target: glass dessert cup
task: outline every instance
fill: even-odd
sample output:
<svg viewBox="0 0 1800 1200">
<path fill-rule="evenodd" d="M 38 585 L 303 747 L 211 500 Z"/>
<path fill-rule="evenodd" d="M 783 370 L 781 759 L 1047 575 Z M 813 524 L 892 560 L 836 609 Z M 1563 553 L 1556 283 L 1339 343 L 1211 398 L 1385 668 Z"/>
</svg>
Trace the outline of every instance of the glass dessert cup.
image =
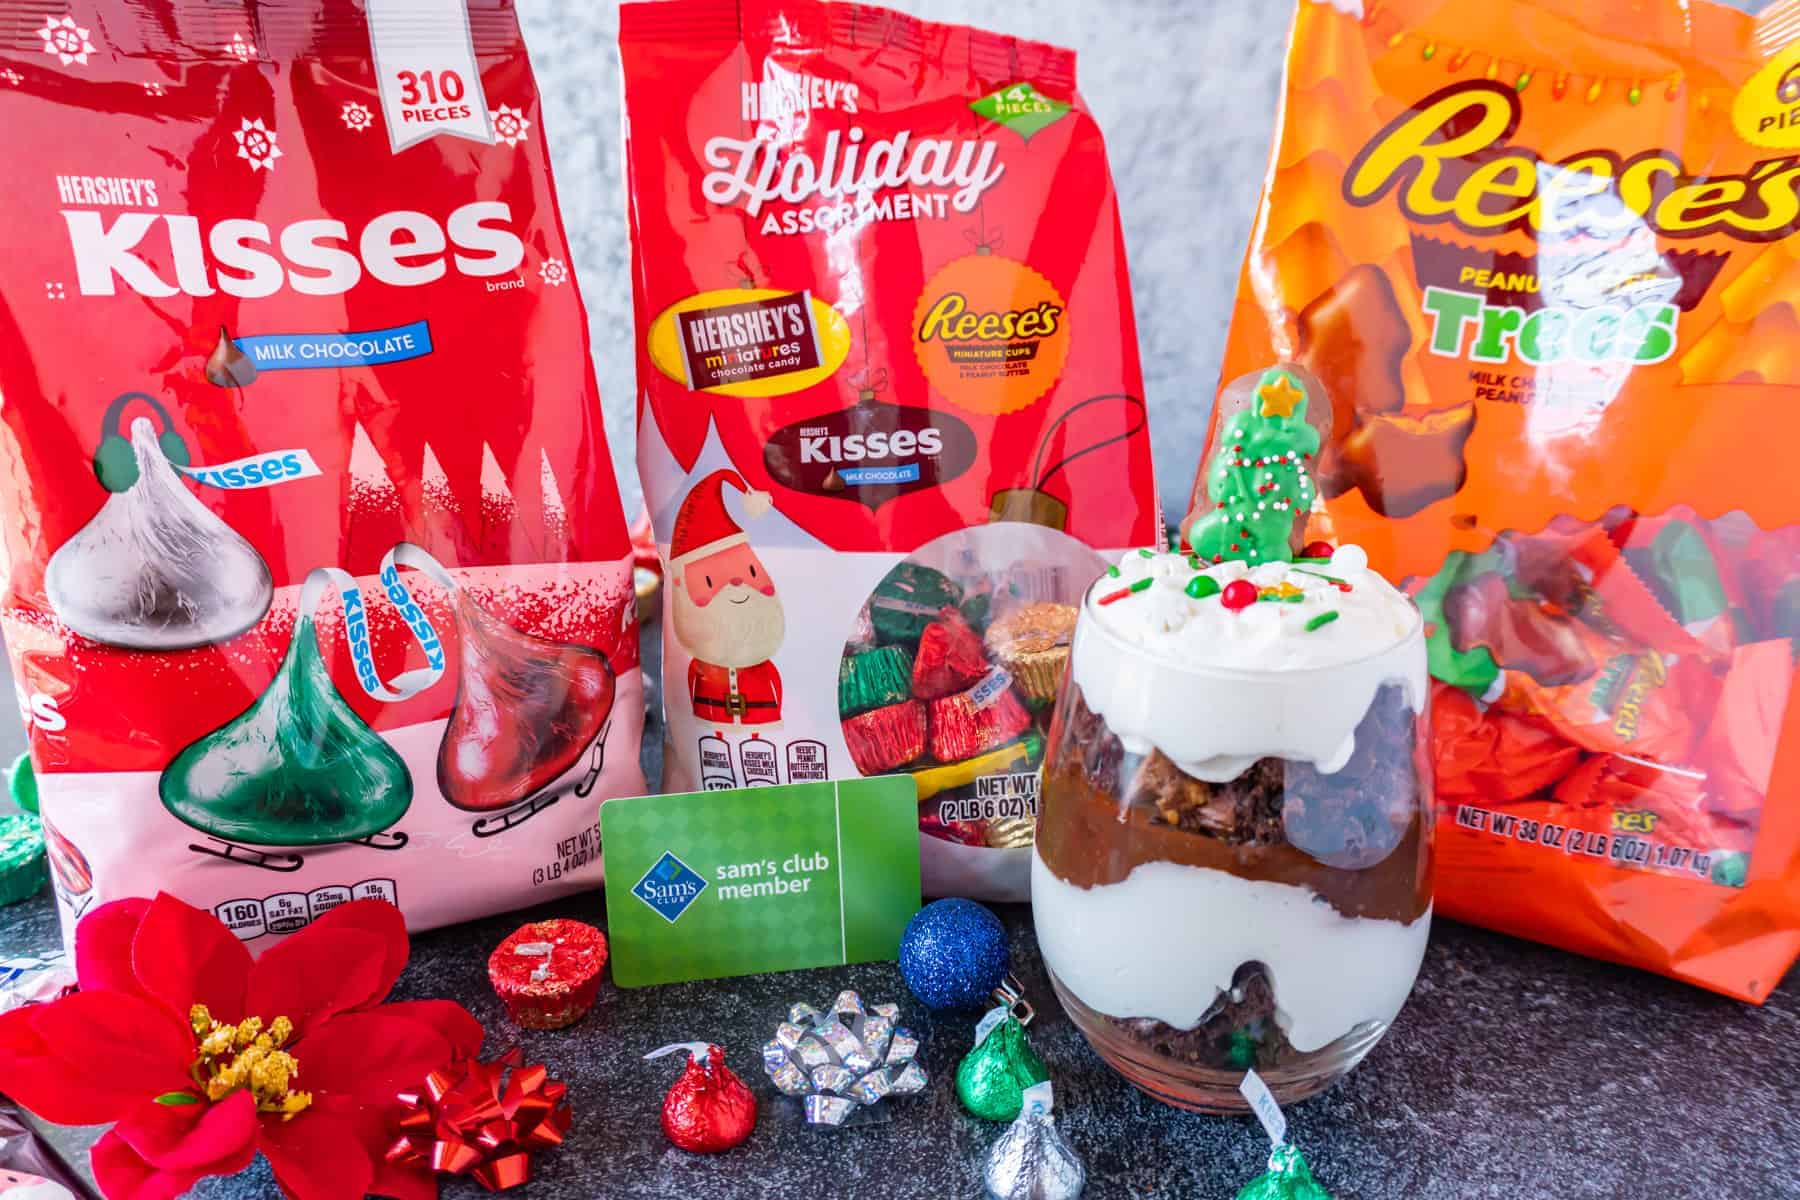
<svg viewBox="0 0 1800 1200">
<path fill-rule="evenodd" d="M 1033 871 L 1033 918 L 1060 1002 L 1097 1053 L 1131 1083 L 1169 1105 L 1205 1112 L 1244 1112 L 1237 1085 L 1252 1066 L 1284 1104 L 1314 1095 L 1351 1070 L 1383 1036 L 1409 994 L 1423 957 L 1431 914 L 1432 838 L 1423 624 L 1406 605 L 1399 635 L 1320 665 L 1202 666 L 1149 650 L 1101 624 L 1094 603 L 1104 579 L 1085 601 L 1049 736 Z"/>
</svg>

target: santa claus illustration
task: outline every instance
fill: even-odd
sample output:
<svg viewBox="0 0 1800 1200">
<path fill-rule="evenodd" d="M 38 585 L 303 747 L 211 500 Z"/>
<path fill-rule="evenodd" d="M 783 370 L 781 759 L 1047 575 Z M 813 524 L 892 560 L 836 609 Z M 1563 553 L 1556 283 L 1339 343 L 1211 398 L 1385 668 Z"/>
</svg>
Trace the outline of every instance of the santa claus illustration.
<svg viewBox="0 0 1800 1200">
<path fill-rule="evenodd" d="M 784 640 L 784 609 L 772 579 L 744 533 L 724 507 L 723 489 L 728 485 L 744 494 L 744 511 L 753 518 L 770 510 L 769 494 L 750 489 L 738 472 L 722 468 L 702 478 L 684 498 L 674 525 L 669 553 L 672 623 L 675 637 L 693 658 L 686 677 L 695 717 L 702 722 L 722 726 L 770 727 L 781 720 L 782 683 L 772 659 Z"/>
</svg>

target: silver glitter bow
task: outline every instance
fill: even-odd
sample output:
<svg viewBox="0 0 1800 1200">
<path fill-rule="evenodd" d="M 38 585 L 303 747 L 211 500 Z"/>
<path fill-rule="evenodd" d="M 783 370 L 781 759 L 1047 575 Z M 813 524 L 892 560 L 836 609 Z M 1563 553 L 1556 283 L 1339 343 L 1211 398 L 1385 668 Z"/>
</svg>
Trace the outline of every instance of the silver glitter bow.
<svg viewBox="0 0 1800 1200">
<path fill-rule="evenodd" d="M 914 1095 L 925 1088 L 928 1076 L 916 1059 L 920 1043 L 915 1035 L 898 1025 L 899 1009 L 891 1003 L 865 1007 L 856 991 L 841 991 L 827 1013 L 797 1002 L 763 1049 L 765 1071 L 781 1093 L 803 1099 L 807 1122 L 839 1127 L 860 1111 L 875 1106 L 888 1095 Z"/>
<path fill-rule="evenodd" d="M 985 1165 L 984 1180 L 988 1200 L 1078 1200 L 1087 1182 L 1083 1165 L 1056 1128 L 1051 1117 L 1052 1088 L 1048 1080 L 1025 1089 L 1022 1113 L 995 1142 Z"/>
</svg>

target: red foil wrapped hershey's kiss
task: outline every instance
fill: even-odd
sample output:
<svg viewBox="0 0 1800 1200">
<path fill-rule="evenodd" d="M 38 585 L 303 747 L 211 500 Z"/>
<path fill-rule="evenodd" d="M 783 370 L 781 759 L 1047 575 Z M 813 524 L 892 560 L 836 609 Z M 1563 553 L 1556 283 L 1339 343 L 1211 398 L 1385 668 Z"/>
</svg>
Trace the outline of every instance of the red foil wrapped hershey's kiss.
<svg viewBox="0 0 1800 1200">
<path fill-rule="evenodd" d="M 515 1024 L 530 1029 L 558 1029 L 581 1020 L 595 1002 L 608 953 L 608 943 L 602 931 L 581 922 L 560 918 L 528 923 L 506 938 L 491 955 L 488 964 L 489 979 Z"/>
<path fill-rule="evenodd" d="M 676 1147 L 694 1153 L 718 1153 L 732 1148 L 747 1140 L 755 1126 L 757 1107 L 755 1097 L 737 1074 L 725 1065 L 722 1048 L 715 1044 L 693 1042 L 665 1046 L 645 1056 L 649 1060 L 679 1051 L 687 1051 L 686 1067 L 665 1096 L 660 1120 L 667 1139 Z"/>
</svg>

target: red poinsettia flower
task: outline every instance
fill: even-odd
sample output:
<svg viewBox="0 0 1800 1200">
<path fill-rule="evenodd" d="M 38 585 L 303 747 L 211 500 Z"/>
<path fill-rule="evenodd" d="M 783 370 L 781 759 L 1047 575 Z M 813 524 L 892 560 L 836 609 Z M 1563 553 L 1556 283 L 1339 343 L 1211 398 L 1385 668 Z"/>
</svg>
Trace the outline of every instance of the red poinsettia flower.
<svg viewBox="0 0 1800 1200">
<path fill-rule="evenodd" d="M 71 1124 L 115 1123 L 92 1148 L 97 1183 L 111 1200 L 172 1200 L 207 1175 L 235 1173 L 263 1152 L 284 1192 L 294 1200 L 359 1200 L 367 1193 L 419 1200 L 437 1195 L 434 1174 L 390 1165 L 384 1157 L 397 1096 L 430 1072 L 478 1051 L 483 1030 L 465 1008 L 447 1000 L 382 1004 L 408 958 L 409 944 L 400 912 L 385 901 L 365 900 L 339 906 L 256 958 L 215 917 L 166 895 L 108 903 L 86 916 L 76 932 L 77 994 L 0 1015 L 0 1090 L 49 1121 Z"/>
</svg>

